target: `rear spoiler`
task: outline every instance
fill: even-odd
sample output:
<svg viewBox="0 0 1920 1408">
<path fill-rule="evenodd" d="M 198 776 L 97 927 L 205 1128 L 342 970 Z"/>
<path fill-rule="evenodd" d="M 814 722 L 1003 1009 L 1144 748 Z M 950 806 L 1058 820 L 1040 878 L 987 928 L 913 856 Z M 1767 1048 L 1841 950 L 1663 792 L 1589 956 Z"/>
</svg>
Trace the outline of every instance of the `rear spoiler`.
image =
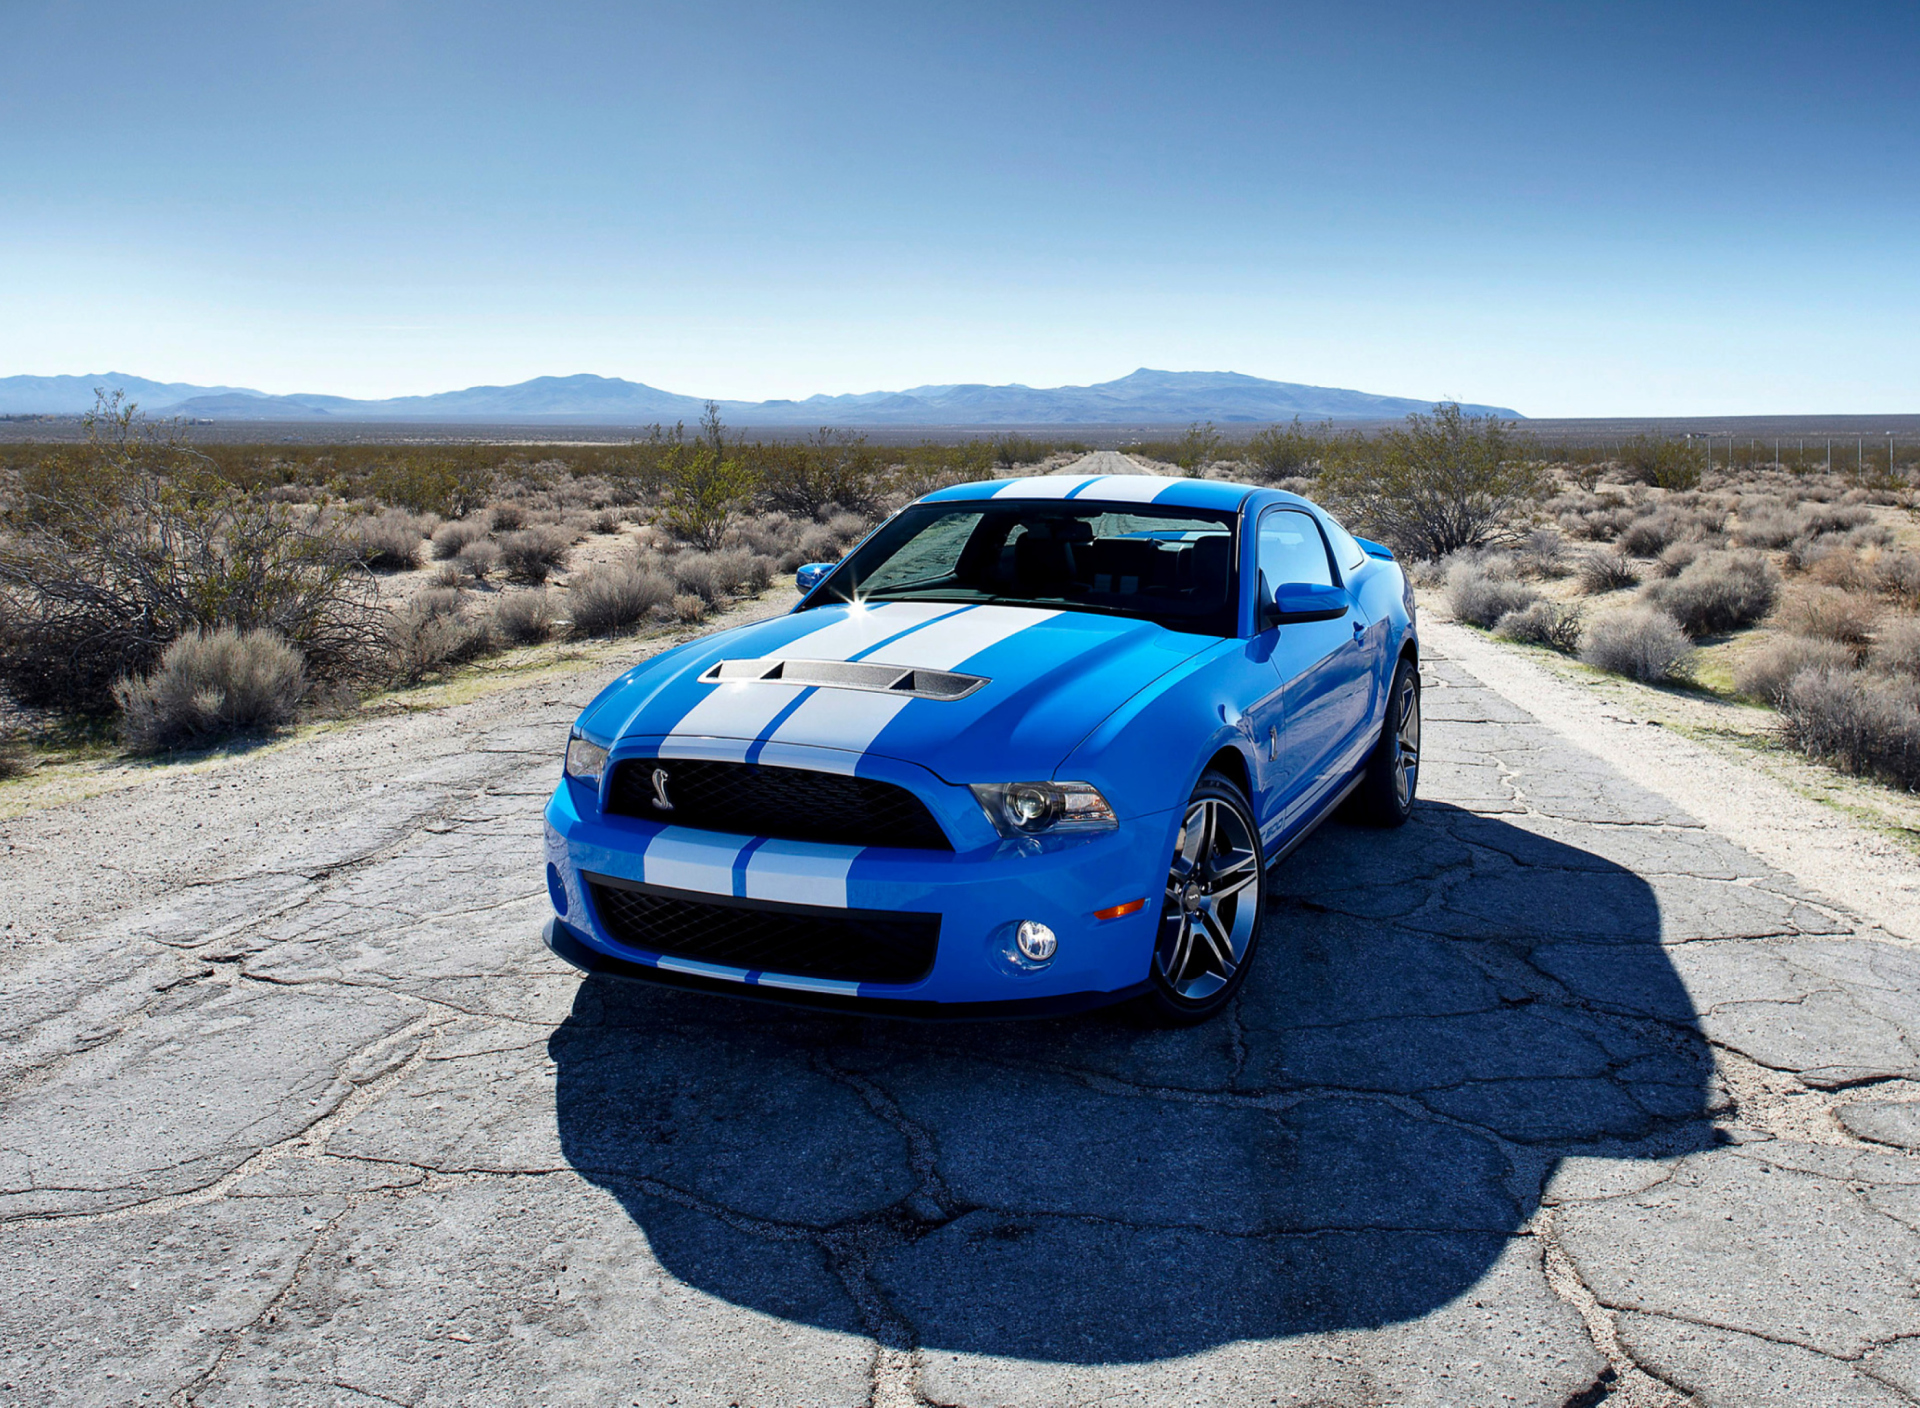
<svg viewBox="0 0 1920 1408">
<path fill-rule="evenodd" d="M 1356 540 L 1369 556 L 1386 561 L 1396 561 L 1395 554 L 1384 545 L 1364 538 L 1356 537 Z"/>
</svg>

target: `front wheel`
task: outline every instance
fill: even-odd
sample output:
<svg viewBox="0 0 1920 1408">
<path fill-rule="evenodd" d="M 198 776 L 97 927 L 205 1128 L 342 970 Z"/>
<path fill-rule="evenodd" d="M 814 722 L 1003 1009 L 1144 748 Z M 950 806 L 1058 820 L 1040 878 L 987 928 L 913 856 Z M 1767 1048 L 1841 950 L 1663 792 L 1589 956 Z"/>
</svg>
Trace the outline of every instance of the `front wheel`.
<svg viewBox="0 0 1920 1408">
<path fill-rule="evenodd" d="M 1227 1005 L 1243 983 L 1259 935 L 1263 909 L 1265 863 L 1257 825 L 1241 790 L 1227 777 L 1211 772 L 1204 774 L 1187 804 L 1168 872 L 1159 929 L 1151 962 L 1149 1006 L 1160 1022 L 1185 1026 L 1207 1020 Z"/>
</svg>

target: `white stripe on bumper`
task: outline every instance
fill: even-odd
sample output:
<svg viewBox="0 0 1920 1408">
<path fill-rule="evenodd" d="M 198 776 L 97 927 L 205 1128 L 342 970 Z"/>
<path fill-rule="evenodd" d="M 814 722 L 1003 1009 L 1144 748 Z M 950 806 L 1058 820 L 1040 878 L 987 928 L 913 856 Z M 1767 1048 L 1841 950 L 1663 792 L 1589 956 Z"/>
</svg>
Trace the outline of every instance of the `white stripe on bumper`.
<svg viewBox="0 0 1920 1408">
<path fill-rule="evenodd" d="M 642 880 L 648 884 L 701 893 L 732 895 L 733 867 L 740 851 L 751 839 L 670 826 L 652 837 L 642 855 Z"/>
<path fill-rule="evenodd" d="M 849 908 L 847 883 L 850 869 L 862 848 L 774 839 L 764 843 L 750 856 L 745 869 L 745 898 L 835 908 Z"/>
</svg>

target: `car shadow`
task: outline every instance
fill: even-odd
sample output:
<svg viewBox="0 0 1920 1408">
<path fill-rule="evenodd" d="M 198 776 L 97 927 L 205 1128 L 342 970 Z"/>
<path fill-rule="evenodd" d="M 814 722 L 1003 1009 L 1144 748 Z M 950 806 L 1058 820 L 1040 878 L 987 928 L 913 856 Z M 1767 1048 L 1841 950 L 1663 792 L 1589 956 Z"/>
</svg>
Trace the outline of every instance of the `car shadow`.
<svg viewBox="0 0 1920 1408">
<path fill-rule="evenodd" d="M 1651 888 L 1626 867 L 1554 836 L 1552 822 L 1519 823 L 1425 803 L 1406 827 L 1388 834 L 1329 824 L 1277 870 L 1257 964 L 1233 1013 L 1199 1028 L 1164 1032 L 1118 1009 L 1062 1021 L 941 1025 L 818 1014 L 590 977 L 552 1039 L 561 1148 L 580 1174 L 614 1194 L 666 1269 L 689 1286 L 765 1313 L 834 1329 L 898 1335 L 926 1348 L 1078 1363 L 1155 1360 L 1238 1340 L 1376 1327 L 1425 1315 L 1471 1290 L 1530 1219 L 1554 1167 L 1569 1154 L 1662 1158 L 1712 1144 L 1713 1065 L 1686 992 L 1660 945 L 1661 915 Z"/>
</svg>

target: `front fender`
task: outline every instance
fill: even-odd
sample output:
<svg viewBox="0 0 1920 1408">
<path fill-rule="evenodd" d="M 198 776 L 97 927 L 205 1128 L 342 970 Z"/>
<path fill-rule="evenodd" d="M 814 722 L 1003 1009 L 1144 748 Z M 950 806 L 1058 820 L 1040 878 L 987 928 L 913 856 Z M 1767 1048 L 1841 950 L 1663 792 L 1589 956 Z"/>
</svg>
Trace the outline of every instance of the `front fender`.
<svg viewBox="0 0 1920 1408">
<path fill-rule="evenodd" d="M 1228 639 L 1123 702 L 1069 753 L 1054 775 L 1062 780 L 1085 780 L 1100 788 L 1124 819 L 1177 808 L 1187 800 L 1204 766 L 1224 747 L 1239 756 L 1249 779 L 1258 777 L 1255 742 L 1242 710 L 1277 688 L 1271 664 L 1247 640 Z"/>
</svg>

